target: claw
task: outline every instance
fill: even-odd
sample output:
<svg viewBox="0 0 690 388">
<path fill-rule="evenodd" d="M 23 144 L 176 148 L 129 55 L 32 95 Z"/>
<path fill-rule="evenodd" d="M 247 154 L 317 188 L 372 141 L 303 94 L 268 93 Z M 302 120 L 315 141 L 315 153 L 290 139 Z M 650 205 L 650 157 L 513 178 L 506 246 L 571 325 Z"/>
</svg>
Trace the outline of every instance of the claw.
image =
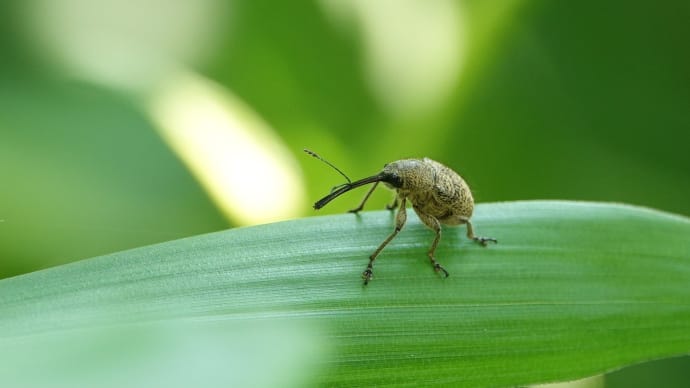
<svg viewBox="0 0 690 388">
<path fill-rule="evenodd" d="M 474 237 L 474 241 L 479 243 L 483 246 L 487 246 L 489 241 L 490 242 L 497 243 L 497 239 L 488 237 Z"/>
<path fill-rule="evenodd" d="M 398 202 L 397 197 L 392 204 L 388 204 L 384 207 L 388 210 L 395 210 L 398 206 Z"/>
<path fill-rule="evenodd" d="M 445 276 L 444 276 L 445 278 L 449 277 L 449 274 L 445 268 L 440 265 L 441 264 L 436 263 L 434 266 L 434 270 L 437 272 L 443 271 L 441 272 L 443 272 Z"/>
<path fill-rule="evenodd" d="M 362 277 L 364 280 L 364 285 L 367 285 L 370 280 L 372 279 L 373 275 L 372 270 L 368 268 L 362 273 Z"/>
</svg>

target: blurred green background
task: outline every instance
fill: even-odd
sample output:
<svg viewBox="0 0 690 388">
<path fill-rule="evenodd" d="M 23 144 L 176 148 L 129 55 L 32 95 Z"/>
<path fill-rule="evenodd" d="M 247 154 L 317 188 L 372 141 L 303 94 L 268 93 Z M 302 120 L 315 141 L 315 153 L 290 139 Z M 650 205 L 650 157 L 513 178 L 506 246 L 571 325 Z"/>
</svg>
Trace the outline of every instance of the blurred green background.
<svg viewBox="0 0 690 388">
<path fill-rule="evenodd" d="M 193 2 L 142 1 L 134 5 L 108 0 L 35 0 L 0 2 L 0 278 L 112 252 L 231 227 L 313 215 L 310 205 L 343 179 L 337 173 L 301 152 L 303 147 L 313 149 L 355 178 L 371 175 L 391 160 L 425 155 L 457 169 L 471 185 L 478 202 L 549 198 L 625 202 L 690 215 L 690 54 L 690 3 L 682 0 L 661 2 L 594 1 L 566 2 L 504 0 L 486 1 L 336 1 L 297 2 L 204 0 Z M 688 359 L 644 365 L 645 376 L 664 376 L 666 384 L 688 382 Z M 357 204 L 363 192 L 337 200 L 321 212 L 341 212 Z M 638 377 L 625 380 L 625 370 L 606 379 L 608 386 L 648 386 Z M 380 209 L 390 198 L 390 194 L 376 193 L 368 207 Z"/>
</svg>

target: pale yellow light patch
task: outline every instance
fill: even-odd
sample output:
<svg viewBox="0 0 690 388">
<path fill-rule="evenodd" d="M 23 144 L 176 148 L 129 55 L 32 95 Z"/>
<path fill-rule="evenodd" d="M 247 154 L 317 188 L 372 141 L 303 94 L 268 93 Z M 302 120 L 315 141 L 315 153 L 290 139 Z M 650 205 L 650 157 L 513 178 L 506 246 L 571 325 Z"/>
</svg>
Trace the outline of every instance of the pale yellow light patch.
<svg viewBox="0 0 690 388">
<path fill-rule="evenodd" d="M 220 0 L 172 1 L 158 0 L 142 0 L 135 2 L 112 0 L 36 0 L 17 4 L 17 15 L 28 46 L 47 63 L 54 65 L 74 77 L 120 89 L 139 91 L 148 88 L 181 64 L 198 63 L 211 54 L 218 43 L 218 32 L 228 23 L 230 7 Z"/>
<path fill-rule="evenodd" d="M 381 103 L 391 114 L 405 118 L 426 114 L 443 106 L 456 86 L 464 60 L 465 48 L 465 28 L 462 10 L 458 2 L 451 0 L 378 0 L 374 1 L 366 0 L 347 1 L 337 0 L 320 0 L 327 14 L 340 29 L 351 30 L 345 25 L 349 20 L 359 27 L 364 47 L 365 70 L 372 91 Z"/>
<path fill-rule="evenodd" d="M 265 122 L 248 107 L 220 86 L 208 80 L 189 73 L 182 73 L 170 79 L 148 98 L 148 109 L 162 136 L 206 189 L 217 206 L 235 222 L 246 225 L 287 219 L 300 215 L 304 203 L 303 180 L 298 167 L 292 156 Z"/>
<path fill-rule="evenodd" d="M 534 385 L 530 387 L 537 388 L 604 388 L 605 384 L 603 375 L 598 375 L 578 380 L 566 382 L 538 385 Z"/>
</svg>

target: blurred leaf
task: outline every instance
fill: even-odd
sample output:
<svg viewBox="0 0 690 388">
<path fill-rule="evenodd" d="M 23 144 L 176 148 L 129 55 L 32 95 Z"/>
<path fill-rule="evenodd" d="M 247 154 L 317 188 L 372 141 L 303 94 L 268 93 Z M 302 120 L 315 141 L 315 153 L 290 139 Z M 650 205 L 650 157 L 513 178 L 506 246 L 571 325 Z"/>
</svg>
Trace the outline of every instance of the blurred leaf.
<svg viewBox="0 0 690 388">
<path fill-rule="evenodd" d="M 228 225 L 190 174 L 159 137 L 131 98 L 98 87 L 52 79 L 10 79 L 4 76 L 0 81 L 0 144 L 0 172 L 0 220 L 0 277 L 130 248 L 221 229 Z"/>
<path fill-rule="evenodd" d="M 361 67 L 362 43 L 355 34 L 350 34 L 340 31 L 325 18 L 324 9 L 314 2 L 280 3 L 264 0 L 236 3 L 235 23 L 224 47 L 219 48 L 215 63 L 208 68 L 211 77 L 227 85 L 231 90 L 250 105 L 275 128 L 279 129 L 289 142 L 300 147 L 306 145 L 299 142 L 307 129 L 309 138 L 322 133 L 324 128 L 328 128 L 330 136 L 355 142 L 366 143 L 366 139 L 351 137 L 352 133 L 361 131 L 374 118 L 378 118 L 380 113 L 367 88 Z"/>
<path fill-rule="evenodd" d="M 591 2 L 530 1 L 521 7 L 486 46 L 476 45 L 458 88 L 458 95 L 445 131 L 435 138 L 439 146 L 430 157 L 461 170 L 483 201 L 513 200 L 519 198 L 563 198 L 589 200 L 613 200 L 643 205 L 690 215 L 690 153 L 686 151 L 690 140 L 690 116 L 687 112 L 690 101 L 690 56 L 685 37 L 690 35 L 690 8 L 685 1 L 670 1 L 663 8 L 644 2 L 609 1 L 597 4 L 595 12 Z"/>
<path fill-rule="evenodd" d="M 688 352 L 690 340 L 690 219 L 627 205 L 572 202 L 534 201 L 479 205 L 473 219 L 478 233 L 498 238 L 499 244 L 485 249 L 465 239 L 464 228 L 446 228 L 436 255 L 452 275 L 444 280 L 434 273 L 425 255 L 433 235 L 413 215 L 401 234 L 385 249 L 374 267 L 375 279 L 364 288 L 359 277 L 371 252 L 392 229 L 392 214 L 385 211 L 318 217 L 230 230 L 117 253 L 0 281 L 0 363 L 6 384 L 43 383 L 32 360 L 49 364 L 52 359 L 67 360 L 49 372 L 53 382 L 104 382 L 117 371 L 119 385 L 140 381 L 169 383 L 177 373 L 207 376 L 212 369 L 215 384 L 225 386 L 248 380 L 271 386 L 274 381 L 264 376 L 269 360 L 290 360 L 289 369 L 307 373 L 308 377 L 278 374 L 285 384 L 319 383 L 368 385 L 401 383 L 499 386 L 574 379 L 629 364 Z M 150 363 L 166 370 L 160 381 L 145 372 Z M 106 340 L 94 339 L 93 331 L 105 330 Z M 243 358 L 241 373 L 229 366 Z M 83 359 L 102 368 L 81 368 Z M 120 345 L 122 352 L 98 351 Z M 80 352 L 65 343 L 80 344 Z M 206 345 L 194 345 L 200 336 Z M 117 362 L 103 361 L 114 356 Z"/>
<path fill-rule="evenodd" d="M 619 370 L 610 373 L 605 376 L 605 388 L 646 388 L 660 386 L 667 388 L 686 388 L 688 384 L 687 374 L 690 369 L 690 357 L 686 356 L 653 361 L 632 366 Z"/>
</svg>

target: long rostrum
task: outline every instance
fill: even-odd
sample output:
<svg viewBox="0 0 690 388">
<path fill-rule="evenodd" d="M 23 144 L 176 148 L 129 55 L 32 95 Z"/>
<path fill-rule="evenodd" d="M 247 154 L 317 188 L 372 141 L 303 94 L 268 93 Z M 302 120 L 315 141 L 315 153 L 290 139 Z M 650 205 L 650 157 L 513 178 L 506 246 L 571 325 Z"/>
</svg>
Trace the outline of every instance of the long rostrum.
<svg viewBox="0 0 690 388">
<path fill-rule="evenodd" d="M 382 174 L 378 174 L 373 176 L 372 176 L 358 180 L 354 182 L 342 185 L 342 186 L 321 199 L 316 202 L 313 207 L 318 210 L 323 207 L 331 201 L 342 194 L 351 190 L 355 188 L 382 180 Z"/>
</svg>

